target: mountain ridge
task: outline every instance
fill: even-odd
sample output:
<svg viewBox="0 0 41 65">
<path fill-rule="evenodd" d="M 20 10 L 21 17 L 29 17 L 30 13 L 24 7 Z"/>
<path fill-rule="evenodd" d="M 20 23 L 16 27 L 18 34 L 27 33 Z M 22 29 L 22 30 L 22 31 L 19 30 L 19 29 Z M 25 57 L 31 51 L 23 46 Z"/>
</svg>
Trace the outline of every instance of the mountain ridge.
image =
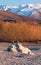
<svg viewBox="0 0 41 65">
<path fill-rule="evenodd" d="M 27 16 L 31 15 L 34 11 L 41 10 L 41 4 L 29 4 L 27 5 L 23 5 L 15 6 L 17 5 L 13 6 L 1 5 L 0 6 L 0 10 L 7 11 L 13 13 L 19 14 L 20 15 Z"/>
</svg>

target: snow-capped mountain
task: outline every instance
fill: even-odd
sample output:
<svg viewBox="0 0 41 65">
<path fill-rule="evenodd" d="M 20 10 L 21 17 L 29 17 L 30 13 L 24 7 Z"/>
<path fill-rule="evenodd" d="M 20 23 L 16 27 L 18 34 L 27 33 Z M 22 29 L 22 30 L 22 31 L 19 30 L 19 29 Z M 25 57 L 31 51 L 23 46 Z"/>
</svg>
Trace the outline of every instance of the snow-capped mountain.
<svg viewBox="0 0 41 65">
<path fill-rule="evenodd" d="M 37 13 L 37 11 L 41 10 L 41 4 L 27 4 L 29 5 L 25 5 L 13 6 L 9 6 L 3 5 L 5 6 L 1 5 L 0 6 L 0 10 L 2 10 L 14 13 L 25 16 L 35 15 L 35 16 L 37 19 L 36 15 L 39 16 L 40 15 L 38 11 Z"/>
</svg>

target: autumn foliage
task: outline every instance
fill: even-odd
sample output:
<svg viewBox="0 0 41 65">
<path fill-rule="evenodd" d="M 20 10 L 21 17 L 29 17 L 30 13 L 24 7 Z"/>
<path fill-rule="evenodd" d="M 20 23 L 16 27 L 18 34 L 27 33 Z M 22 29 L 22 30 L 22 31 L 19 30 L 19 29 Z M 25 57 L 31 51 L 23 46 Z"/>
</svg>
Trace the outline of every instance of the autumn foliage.
<svg viewBox="0 0 41 65">
<path fill-rule="evenodd" d="M 9 22 L 0 22 L 0 40 L 5 41 L 10 41 L 14 40 L 23 42 L 26 41 L 34 41 L 41 40 L 41 25 L 31 25 L 30 23 L 24 22 L 19 23 Z"/>
</svg>

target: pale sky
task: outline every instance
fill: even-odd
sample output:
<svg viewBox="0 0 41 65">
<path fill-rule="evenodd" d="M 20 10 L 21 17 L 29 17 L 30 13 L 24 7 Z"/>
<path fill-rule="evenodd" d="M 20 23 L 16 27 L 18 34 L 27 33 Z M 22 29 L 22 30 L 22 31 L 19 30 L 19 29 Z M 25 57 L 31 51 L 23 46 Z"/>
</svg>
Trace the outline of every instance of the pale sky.
<svg viewBox="0 0 41 65">
<path fill-rule="evenodd" d="M 33 4 L 38 3 L 36 4 L 40 3 L 41 5 L 41 0 L 0 0 L 0 5 L 11 5 L 9 6 L 13 5 L 17 5 L 26 4 L 30 4 L 33 3 L 31 4 L 35 3 Z"/>
</svg>

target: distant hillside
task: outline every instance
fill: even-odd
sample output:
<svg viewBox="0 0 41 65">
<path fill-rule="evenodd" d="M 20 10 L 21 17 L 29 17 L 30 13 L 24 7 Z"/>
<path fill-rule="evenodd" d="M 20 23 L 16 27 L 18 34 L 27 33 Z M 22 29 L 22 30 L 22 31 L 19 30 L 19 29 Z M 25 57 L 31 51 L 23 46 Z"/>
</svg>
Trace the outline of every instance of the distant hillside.
<svg viewBox="0 0 41 65">
<path fill-rule="evenodd" d="M 6 21 L 11 22 L 24 22 L 37 23 L 41 23 L 41 20 L 36 20 L 38 19 L 33 18 L 33 16 L 27 17 L 29 16 L 22 16 L 17 14 L 4 11 L 0 10 L 0 21 L 8 22 Z M 40 12 L 39 11 L 39 13 L 40 13 Z"/>
</svg>

